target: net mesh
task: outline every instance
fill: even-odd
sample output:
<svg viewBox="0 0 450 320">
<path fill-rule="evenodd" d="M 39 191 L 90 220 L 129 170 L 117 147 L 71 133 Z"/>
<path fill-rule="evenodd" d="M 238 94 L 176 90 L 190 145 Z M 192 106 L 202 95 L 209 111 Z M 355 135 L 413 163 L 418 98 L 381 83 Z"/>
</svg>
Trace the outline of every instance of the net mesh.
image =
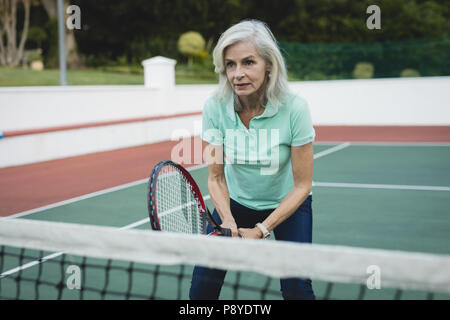
<svg viewBox="0 0 450 320">
<path fill-rule="evenodd" d="M 206 228 L 206 222 L 203 214 L 199 214 L 199 209 L 197 201 L 193 195 L 191 189 L 192 187 L 177 168 L 169 165 L 164 165 L 159 172 L 156 184 L 156 199 L 158 210 L 158 218 L 161 229 L 167 231 L 180 232 L 190 234 L 195 234 L 204 233 Z"/>
<path fill-rule="evenodd" d="M 322 245 L 304 245 L 275 241 L 249 240 L 138 230 L 119 230 L 114 228 L 28 220 L 24 219 L 0 220 L 0 299 L 188 299 L 193 265 L 198 265 L 229 270 L 221 294 L 220 299 L 281 299 L 279 279 L 291 277 L 311 278 L 316 297 L 320 299 L 450 299 L 450 256 Z"/>
</svg>

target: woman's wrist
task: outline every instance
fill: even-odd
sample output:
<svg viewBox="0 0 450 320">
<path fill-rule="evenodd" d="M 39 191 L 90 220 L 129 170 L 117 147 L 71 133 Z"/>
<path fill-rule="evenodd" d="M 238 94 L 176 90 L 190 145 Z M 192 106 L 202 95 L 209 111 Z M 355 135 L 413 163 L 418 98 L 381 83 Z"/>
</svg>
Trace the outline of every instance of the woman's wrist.
<svg viewBox="0 0 450 320">
<path fill-rule="evenodd" d="M 261 239 L 263 238 L 263 234 L 261 230 L 257 227 L 255 226 L 253 229 L 256 231 L 254 232 L 258 234 L 258 238 L 262 238 Z"/>
<path fill-rule="evenodd" d="M 256 229 L 258 229 L 260 234 L 261 234 L 261 238 L 266 239 L 268 239 L 270 236 L 270 232 L 263 223 L 257 223 L 255 226 Z"/>
<path fill-rule="evenodd" d="M 222 224 L 223 223 L 227 223 L 227 224 L 231 223 L 235 223 L 234 217 L 231 214 L 223 217 L 221 217 Z"/>
</svg>

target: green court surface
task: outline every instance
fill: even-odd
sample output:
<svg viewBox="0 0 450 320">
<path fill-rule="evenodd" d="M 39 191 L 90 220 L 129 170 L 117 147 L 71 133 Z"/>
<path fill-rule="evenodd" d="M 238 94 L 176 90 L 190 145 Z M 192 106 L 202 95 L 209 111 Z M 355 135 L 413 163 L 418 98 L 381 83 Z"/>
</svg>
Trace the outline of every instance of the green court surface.
<svg viewBox="0 0 450 320">
<path fill-rule="evenodd" d="M 329 154 L 320 152 L 333 149 L 337 144 L 315 144 L 314 150 L 317 157 L 314 163 L 313 209 L 313 243 L 443 254 L 450 254 L 450 145 L 351 144 Z M 29 219 L 121 227 L 147 218 L 146 193 L 146 182 L 142 181 L 125 188 L 76 201 L 49 209 L 37 211 L 21 218 Z M 192 267 L 183 268 L 184 278 L 160 275 L 156 280 L 153 273 L 132 275 L 133 291 L 148 295 L 149 291 L 154 292 L 156 297 L 165 299 L 188 298 Z M 7 277 L 0 281 L 0 297 L 5 298 L 16 298 L 20 289 L 20 299 L 57 299 L 57 290 L 42 283 L 38 288 L 32 283 L 21 283 L 19 287 L 16 282 Z M 336 284 L 331 288 L 324 282 L 313 280 L 313 288 L 318 299 L 323 297 L 326 290 L 331 290 L 330 299 L 357 299 L 360 285 Z M 58 257 L 41 265 L 22 271 L 22 277 L 33 277 L 40 273 L 55 281 L 64 276 L 64 268 L 54 262 L 63 258 Z M 236 282 L 264 287 L 268 278 L 256 274 L 228 272 L 226 281 L 232 284 Z M 120 269 L 111 271 L 107 285 L 109 290 L 123 291 L 128 276 L 126 272 Z M 234 297 L 231 285 L 223 287 L 221 299 L 259 299 L 261 293 L 242 290 Z M 201 166 L 190 170 L 199 185 L 204 196 L 208 195 L 207 186 L 207 167 Z M 99 270 L 85 271 L 85 286 L 94 286 L 97 281 L 101 291 L 104 286 L 104 274 Z M 365 299 L 394 299 L 395 290 L 383 288 L 365 291 Z M 12 258 L 3 260 L 2 270 L 9 270 L 32 260 Z M 278 279 L 271 279 L 267 299 L 280 299 Z M 426 292 L 404 292 L 400 299 L 426 299 Z M 100 292 L 87 292 L 84 299 L 119 298 L 113 295 L 102 296 Z M 76 290 L 63 290 L 62 299 L 77 299 L 80 293 Z M 81 263 L 78 257 L 65 256 L 67 265 Z M 161 270 L 178 272 L 180 266 L 164 266 Z M 450 299 L 450 295 L 437 293 L 434 299 Z M 137 228 L 150 230 L 149 223 L 145 223 Z M 125 262 L 112 262 L 120 267 Z M 207 199 L 208 207 L 212 209 L 212 203 Z"/>
</svg>

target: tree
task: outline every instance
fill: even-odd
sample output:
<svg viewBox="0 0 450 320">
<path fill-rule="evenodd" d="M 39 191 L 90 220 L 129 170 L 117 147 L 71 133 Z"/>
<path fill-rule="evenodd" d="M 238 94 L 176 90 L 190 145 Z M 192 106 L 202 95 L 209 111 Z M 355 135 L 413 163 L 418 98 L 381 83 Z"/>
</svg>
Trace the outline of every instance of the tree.
<svg viewBox="0 0 450 320">
<path fill-rule="evenodd" d="M 74 31 L 67 28 L 65 28 L 66 32 L 66 43 L 65 43 L 67 59 L 67 67 L 70 69 L 76 68 L 82 66 L 82 62 L 79 56 L 77 42 L 75 36 Z M 57 20 L 57 5 L 56 0 L 41 0 L 42 4 L 50 19 Z M 64 11 L 69 5 L 69 0 L 64 0 Z M 57 52 L 54 49 L 53 52 Z"/>
<path fill-rule="evenodd" d="M 30 0 L 0 0 L 0 64 L 14 67 L 19 64 L 23 56 L 25 43 L 26 41 L 29 27 L 30 13 Z M 17 7 L 19 2 L 23 3 L 24 11 L 24 21 L 19 44 L 17 47 Z M 7 43 L 3 43 L 5 39 Z"/>
<path fill-rule="evenodd" d="M 197 32 L 192 31 L 184 33 L 180 37 L 178 43 L 178 48 L 180 52 L 188 57 L 188 67 L 192 66 L 193 57 L 200 56 L 205 53 L 205 41 L 201 34 Z"/>
</svg>

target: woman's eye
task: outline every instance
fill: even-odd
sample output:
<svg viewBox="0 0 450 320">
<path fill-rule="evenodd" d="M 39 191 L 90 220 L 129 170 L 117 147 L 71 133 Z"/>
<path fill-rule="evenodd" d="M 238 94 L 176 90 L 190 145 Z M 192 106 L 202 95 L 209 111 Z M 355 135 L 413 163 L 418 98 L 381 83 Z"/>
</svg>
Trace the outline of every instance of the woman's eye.
<svg viewBox="0 0 450 320">
<path fill-rule="evenodd" d="M 231 68 L 235 66 L 235 63 L 230 61 L 225 63 L 226 68 Z M 248 60 L 243 62 L 244 65 L 250 66 L 256 63 L 252 60 Z"/>
</svg>

